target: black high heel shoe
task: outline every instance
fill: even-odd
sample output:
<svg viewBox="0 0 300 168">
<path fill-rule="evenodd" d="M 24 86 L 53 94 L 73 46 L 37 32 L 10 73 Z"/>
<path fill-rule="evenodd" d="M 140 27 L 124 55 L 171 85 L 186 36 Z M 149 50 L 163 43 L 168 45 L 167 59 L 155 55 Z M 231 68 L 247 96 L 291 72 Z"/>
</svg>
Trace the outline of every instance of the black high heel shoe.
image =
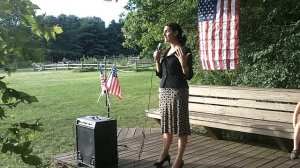
<svg viewBox="0 0 300 168">
<path fill-rule="evenodd" d="M 182 168 L 184 166 L 184 162 L 183 159 L 178 168 Z M 172 165 L 172 167 L 173 167 L 173 166 Z"/>
<path fill-rule="evenodd" d="M 182 168 L 184 166 L 184 162 L 183 159 L 179 167 L 180 168 Z"/>
<path fill-rule="evenodd" d="M 154 166 L 158 167 L 162 167 L 163 163 L 164 164 L 167 160 L 170 166 L 170 162 L 171 158 L 169 154 L 167 154 L 164 159 L 158 162 L 156 162 L 155 161 Z"/>
</svg>

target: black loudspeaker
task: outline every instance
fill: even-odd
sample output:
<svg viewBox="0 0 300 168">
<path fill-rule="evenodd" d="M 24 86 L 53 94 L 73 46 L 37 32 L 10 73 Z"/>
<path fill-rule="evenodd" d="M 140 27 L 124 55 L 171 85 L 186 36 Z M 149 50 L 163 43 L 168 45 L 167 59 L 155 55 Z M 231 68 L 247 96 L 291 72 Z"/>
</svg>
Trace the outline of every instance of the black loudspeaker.
<svg viewBox="0 0 300 168">
<path fill-rule="evenodd" d="M 76 135 L 77 157 L 78 165 L 83 164 L 90 167 L 101 168 L 116 166 L 118 163 L 117 138 L 117 125 L 116 120 L 108 118 L 97 116 L 85 116 L 87 117 L 77 118 L 76 125 Z"/>
</svg>

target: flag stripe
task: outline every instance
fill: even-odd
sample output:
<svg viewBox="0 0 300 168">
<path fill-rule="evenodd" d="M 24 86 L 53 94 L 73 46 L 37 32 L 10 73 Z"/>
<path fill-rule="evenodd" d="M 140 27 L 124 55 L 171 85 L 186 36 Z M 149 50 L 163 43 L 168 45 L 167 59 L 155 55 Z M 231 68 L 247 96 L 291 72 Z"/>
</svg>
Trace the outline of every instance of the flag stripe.
<svg viewBox="0 0 300 168">
<path fill-rule="evenodd" d="M 210 49 L 212 57 L 211 59 L 214 60 L 216 60 L 215 49 L 215 33 L 216 25 L 212 25 L 211 28 L 212 29 L 211 32 L 212 30 L 211 34 L 212 38 L 211 36 L 211 49 Z M 215 70 L 216 68 L 216 61 L 211 61 L 213 62 L 212 69 Z M 212 24 L 211 22 L 210 24 Z"/>
<path fill-rule="evenodd" d="M 106 94 L 105 93 L 107 90 L 107 84 L 103 71 L 101 67 L 101 64 L 99 67 L 99 75 L 101 86 L 101 91 L 100 95 Z"/>
<path fill-rule="evenodd" d="M 208 30 L 208 26 L 209 28 L 208 24 L 210 23 L 206 22 L 204 23 L 205 27 L 204 25 L 205 29 L 204 27 L 205 33 L 205 49 L 206 59 L 210 61 L 212 59 L 208 58 L 210 57 L 208 52 L 208 48 L 209 44 L 208 45 L 209 42 L 208 33 L 209 35 Z M 208 64 L 208 68 L 211 69 L 210 66 L 211 68 L 211 64 L 209 61 Z"/>
<path fill-rule="evenodd" d="M 198 50 L 200 60 L 203 60 L 202 55 L 203 57 L 202 50 L 203 52 L 202 47 L 202 42 L 201 38 L 199 38 L 198 39 L 198 43 L 200 47 L 199 52 Z M 199 37 L 201 36 L 199 35 L 203 34 L 201 32 L 201 27 L 200 29 L 201 24 L 198 24 L 198 33 Z M 202 69 L 206 69 L 205 66 L 204 61 L 201 61 Z"/>
<path fill-rule="evenodd" d="M 219 22 L 220 17 L 220 13 L 217 13 L 216 16 L 216 22 L 214 28 L 214 34 L 215 38 L 214 38 L 215 40 L 213 44 L 214 44 L 214 50 L 215 60 L 216 60 L 218 61 L 215 61 L 216 67 L 215 69 L 220 70 L 220 64 L 219 60 L 220 60 L 219 54 L 220 42 L 220 20 Z M 220 4 L 218 2 L 217 7 L 218 9 Z"/>
<path fill-rule="evenodd" d="M 239 0 L 236 0 L 235 3 L 235 19 L 234 23 L 235 29 L 236 31 L 234 33 L 235 43 L 234 47 L 235 46 L 234 54 L 236 58 L 235 61 L 235 70 L 238 66 L 238 61 L 239 57 L 238 53 L 239 49 L 239 36 L 238 38 L 239 26 L 238 22 L 239 20 Z"/>
<path fill-rule="evenodd" d="M 224 69 L 227 69 L 228 65 L 227 67 L 227 60 L 226 62 L 227 57 L 226 52 L 227 54 L 226 50 L 228 49 L 227 46 L 227 39 L 226 37 L 228 29 L 227 28 L 227 23 L 228 25 L 227 18 L 227 13 L 226 15 L 227 9 L 227 0 L 222 1 L 224 2 L 222 9 L 223 9 L 222 15 L 223 17 L 223 27 L 222 27 L 224 31 L 223 30 L 222 37 L 223 35 L 222 39 L 224 40 L 222 40 L 224 48 L 222 51 L 222 58 L 224 66 Z"/>
<path fill-rule="evenodd" d="M 223 70 L 224 68 L 222 60 L 222 55 L 223 45 L 222 40 L 223 42 L 222 34 L 223 36 L 223 17 L 224 7 L 223 9 L 224 5 L 224 1 L 221 1 L 221 5 L 219 2 L 218 5 L 218 9 L 220 9 L 220 12 L 218 14 L 220 15 L 219 20 L 216 21 L 219 22 L 220 26 L 219 41 L 219 46 L 220 46 L 219 50 L 218 54 L 219 52 L 219 60 L 220 66 L 220 70 Z"/>
<path fill-rule="evenodd" d="M 211 69 L 214 70 L 215 68 L 215 64 L 214 66 L 215 61 L 213 53 L 215 52 L 213 52 L 214 48 L 213 46 L 214 38 L 213 29 L 214 25 L 210 20 L 208 23 L 208 32 L 209 40 L 207 40 L 209 45 L 208 46 L 208 51 L 209 57 L 211 64 Z"/>
<path fill-rule="evenodd" d="M 230 45 L 231 41 L 230 39 L 231 35 L 230 37 L 231 31 L 230 23 L 231 17 L 231 0 L 228 0 L 227 3 L 227 26 L 226 28 L 227 32 L 226 36 L 227 38 L 226 43 L 227 41 L 226 50 L 227 48 L 226 53 L 227 69 L 230 69 L 230 61 L 231 63 L 230 54 L 230 49 L 231 51 Z"/>
<path fill-rule="evenodd" d="M 200 50 L 199 51 L 200 55 L 200 59 L 203 60 L 205 60 L 204 55 L 205 57 L 204 50 L 204 46 L 203 41 L 204 43 L 203 37 L 204 33 L 203 32 L 202 23 L 199 23 L 199 30 L 198 28 L 199 34 L 200 39 L 199 37 Z M 207 62 L 203 61 L 202 64 L 203 69 L 207 69 L 206 63 Z"/>
</svg>

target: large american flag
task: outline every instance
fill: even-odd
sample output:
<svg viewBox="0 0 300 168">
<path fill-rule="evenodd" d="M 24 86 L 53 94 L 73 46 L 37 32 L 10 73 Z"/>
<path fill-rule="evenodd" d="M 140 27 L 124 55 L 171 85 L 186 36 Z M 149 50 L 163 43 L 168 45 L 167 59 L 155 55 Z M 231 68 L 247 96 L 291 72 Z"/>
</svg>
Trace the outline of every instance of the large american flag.
<svg viewBox="0 0 300 168">
<path fill-rule="evenodd" d="M 114 95 L 116 96 L 120 99 L 122 99 L 122 93 L 121 89 L 117 75 L 117 70 L 115 65 L 112 66 L 114 67 L 112 67 L 110 75 L 107 82 L 108 91 L 109 93 Z"/>
<path fill-rule="evenodd" d="M 102 68 L 100 64 L 99 69 L 99 76 L 101 84 L 101 94 L 99 95 L 104 95 L 106 93 L 107 89 L 107 84 Z"/>
<path fill-rule="evenodd" d="M 199 53 L 202 64 L 202 68 L 205 70 L 215 70 L 238 69 L 238 62 L 239 40 L 238 34 L 239 28 L 239 0 L 199 0 L 198 7 L 198 22 L 199 44 Z"/>
</svg>

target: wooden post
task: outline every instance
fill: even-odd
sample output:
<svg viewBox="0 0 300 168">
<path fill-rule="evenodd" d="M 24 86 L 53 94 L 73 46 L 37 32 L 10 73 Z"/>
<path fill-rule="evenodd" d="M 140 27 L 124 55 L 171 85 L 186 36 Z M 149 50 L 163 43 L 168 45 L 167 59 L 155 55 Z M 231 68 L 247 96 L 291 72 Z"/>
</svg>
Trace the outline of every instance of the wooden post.
<svg viewBox="0 0 300 168">
<path fill-rule="evenodd" d="M 97 62 L 97 70 L 99 70 L 100 69 L 98 59 Z"/>
<path fill-rule="evenodd" d="M 293 147 L 293 140 L 291 139 L 281 138 L 277 137 L 273 137 L 273 138 L 281 150 L 282 150 L 289 153 L 290 152 L 292 151 Z"/>
<path fill-rule="evenodd" d="M 209 127 L 204 126 L 204 127 L 207 131 L 208 136 L 212 137 L 212 138 L 220 140 L 221 138 L 222 140 L 222 133 L 221 129 Z"/>
<path fill-rule="evenodd" d="M 67 64 L 67 70 L 69 70 L 69 61 Z"/>
<path fill-rule="evenodd" d="M 81 59 L 81 70 L 83 70 L 83 61 Z"/>
<path fill-rule="evenodd" d="M 57 70 L 57 64 L 55 64 L 55 70 Z"/>
<path fill-rule="evenodd" d="M 138 64 L 136 59 L 135 62 L 135 71 L 138 72 Z"/>
</svg>

